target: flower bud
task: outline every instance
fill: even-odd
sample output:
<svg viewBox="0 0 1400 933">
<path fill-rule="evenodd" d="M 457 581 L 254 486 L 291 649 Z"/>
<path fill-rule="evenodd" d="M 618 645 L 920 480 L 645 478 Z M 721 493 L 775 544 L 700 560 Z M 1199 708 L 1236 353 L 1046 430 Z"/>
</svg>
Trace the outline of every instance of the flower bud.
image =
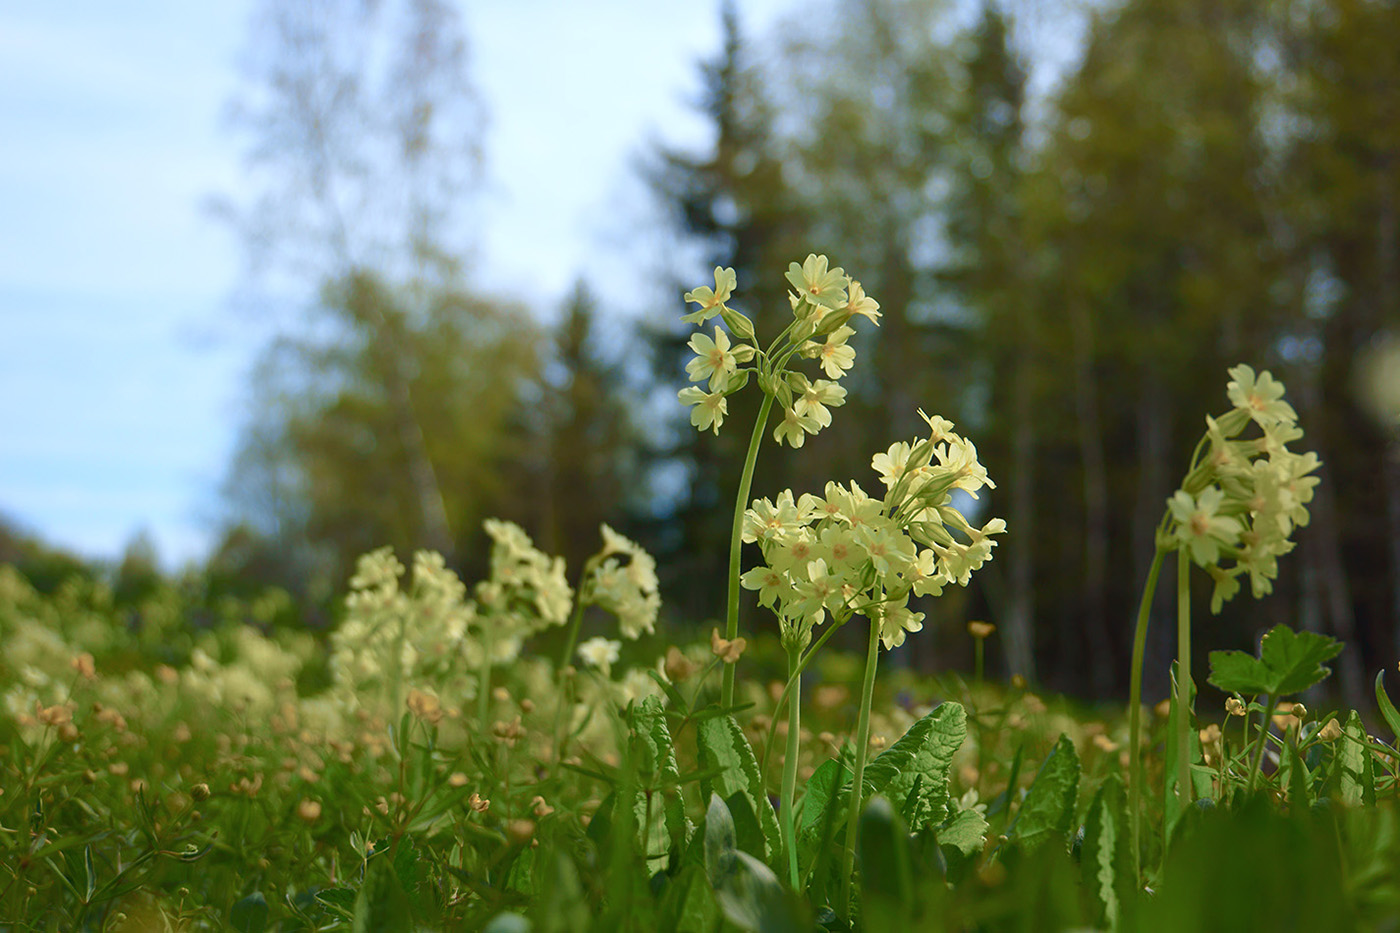
<svg viewBox="0 0 1400 933">
<path fill-rule="evenodd" d="M 1230 697 L 1226 699 L 1225 708 L 1228 715 L 1233 716 L 1245 716 L 1248 710 L 1242 700 L 1236 697 Z"/>
<path fill-rule="evenodd" d="M 1323 742 L 1330 743 L 1341 737 L 1343 731 L 1338 720 L 1334 718 L 1329 720 L 1317 733 L 1318 739 Z"/>
<path fill-rule="evenodd" d="M 721 319 L 733 335 L 741 340 L 748 340 L 753 338 L 755 332 L 754 327 L 750 319 L 741 313 L 721 304 L 720 313 Z"/>
</svg>

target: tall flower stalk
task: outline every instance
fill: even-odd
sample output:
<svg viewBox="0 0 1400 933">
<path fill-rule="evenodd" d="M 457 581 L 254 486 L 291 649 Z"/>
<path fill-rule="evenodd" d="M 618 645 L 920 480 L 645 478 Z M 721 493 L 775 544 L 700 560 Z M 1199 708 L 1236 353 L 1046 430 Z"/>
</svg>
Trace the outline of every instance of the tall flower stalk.
<svg viewBox="0 0 1400 933">
<path fill-rule="evenodd" d="M 739 605 L 743 514 L 749 500 L 758 451 L 775 404 L 781 409 L 781 420 L 773 432 L 773 440 L 797 448 L 831 422 L 830 409 L 844 404 L 847 392 L 838 382 L 852 367 L 856 353 L 847 340 L 856 333 L 849 323 L 858 315 L 878 324 L 879 305 L 840 268 L 831 268 L 826 257 L 811 253 L 802 264 L 792 263 L 786 275 L 793 318 L 765 349 L 758 342 L 752 320 L 727 305 L 737 282 L 734 269 L 715 267 L 713 287 L 703 286 L 686 293 L 685 300 L 699 306 L 681 319 L 702 326 L 717 316 L 725 327 L 715 326 L 712 335 L 697 331 L 688 344 L 696 356 L 685 367 L 694 384 L 679 391 L 679 400 L 692 407 L 691 422 L 697 429 L 718 432 L 728 412 L 727 398 L 745 387 L 753 377 L 764 397 L 753 429 L 737 493 L 729 553 L 725 638 L 731 642 L 739 637 Z M 735 664 L 727 664 L 722 674 L 721 703 L 727 708 L 734 704 Z M 803 359 L 814 360 L 825 378 L 810 379 L 794 367 Z"/>
<path fill-rule="evenodd" d="M 1303 437 L 1294 409 L 1283 400 L 1284 386 L 1265 371 L 1257 375 L 1251 367 L 1242 364 L 1230 369 L 1227 394 L 1233 408 L 1217 418 L 1206 417 L 1206 430 L 1197 445 L 1180 488 L 1171 497 L 1156 536 L 1154 557 L 1139 609 L 1132 661 L 1130 711 L 1130 816 L 1135 863 L 1141 871 L 1140 805 L 1145 781 L 1141 758 L 1142 664 L 1150 611 L 1164 555 L 1175 552 L 1178 562 L 1177 597 L 1178 631 L 1177 723 L 1178 791 L 1182 804 L 1190 800 L 1190 564 L 1203 568 L 1213 581 L 1211 608 L 1213 615 L 1241 590 L 1241 577 L 1248 576 L 1255 599 L 1270 593 L 1278 572 L 1277 559 L 1293 549 L 1292 532 L 1309 521 L 1308 505 L 1318 480 L 1312 473 L 1321 465 L 1316 454 L 1291 452 L 1287 445 Z M 1242 436 L 1252 423 L 1258 431 L 1255 437 Z"/>
</svg>

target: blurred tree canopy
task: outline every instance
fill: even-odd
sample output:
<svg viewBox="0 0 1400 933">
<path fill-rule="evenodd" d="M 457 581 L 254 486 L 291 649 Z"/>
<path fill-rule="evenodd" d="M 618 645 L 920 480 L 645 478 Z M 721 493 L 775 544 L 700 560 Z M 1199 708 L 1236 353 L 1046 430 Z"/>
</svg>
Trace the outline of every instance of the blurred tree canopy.
<svg viewBox="0 0 1400 933">
<path fill-rule="evenodd" d="M 1387 663 L 1400 644 L 1400 453 L 1393 431 L 1368 417 L 1356 394 L 1358 355 L 1400 328 L 1400 263 L 1396 219 L 1400 6 L 1362 0 L 1314 3 L 1183 0 L 1131 0 L 1090 6 L 1076 58 L 1034 95 L 1028 77 L 1046 54 L 1029 39 L 1069 42 L 1070 29 L 1023 29 L 1026 7 L 989 0 L 973 11 L 919 0 L 839 0 L 784 22 L 770 39 L 746 41 L 733 10 L 725 12 L 725 54 L 703 68 L 714 147 L 690 158 L 667 151 L 658 192 L 681 232 L 711 246 L 705 263 L 735 266 L 741 297 L 761 306 L 756 317 L 785 310 L 780 297 L 763 294 L 797 252 L 823 251 L 860 277 L 886 314 L 852 373 L 859 390 L 791 469 L 776 446 L 763 448 L 754 495 L 867 473 L 869 454 L 906 435 L 918 405 L 965 423 L 999 485 L 989 505 L 1010 527 L 993 567 L 966 605 L 939 599 L 932 620 L 985 615 L 1000 624 L 1004 664 L 1062 688 L 1103 693 L 1124 687 L 1132 614 L 1151 554 L 1153 530 L 1210 413 L 1225 408 L 1226 367 L 1244 361 L 1284 378 L 1325 465 L 1314 517 L 1270 598 L 1231 606 L 1213 643 L 1244 643 L 1278 620 L 1330 631 L 1359 647 L 1342 673 L 1356 691 L 1363 666 Z M 675 512 L 684 553 L 724 534 L 728 507 L 706 488 L 724 488 L 739 471 L 737 440 L 697 443 L 689 496 Z M 958 624 L 924 640 L 952 664 L 966 647 Z M 757 249 L 739 254 L 734 230 L 772 216 Z M 764 185 L 723 170 L 742 139 L 746 166 L 763 166 Z M 673 358 L 658 354 L 655 378 L 673 389 L 684 384 Z M 1160 625 L 1150 669 L 1164 671 L 1171 649 Z M 715 614 L 719 594 L 702 590 L 686 606 Z M 722 206 L 727 226 L 696 204 Z M 686 283 L 705 282 L 708 269 L 697 264 Z"/>
<path fill-rule="evenodd" d="M 237 118 L 247 143 L 250 199 L 225 206 L 249 245 L 250 273 L 275 305 L 297 307 L 251 375 L 250 414 L 225 482 L 226 527 L 202 581 L 210 599 L 276 584 L 315 604 L 342 587 L 356 555 L 382 545 L 437 548 L 469 575 L 482 566 L 481 518 L 512 517 L 576 570 L 597 545 L 597 524 L 607 521 L 657 553 L 670 623 L 691 625 L 719 615 L 734 486 L 757 399 L 736 403 L 719 438 L 693 431 L 675 398 L 689 354 L 679 295 L 722 265 L 738 271 L 737 305 L 770 337 L 789 314 L 782 271 L 809 251 L 828 253 L 882 303 L 882 327 L 860 337 L 849 401 L 829 428 L 797 454 L 764 441 L 753 495 L 853 478 L 871 486 L 870 455 L 914 433 L 917 407 L 953 418 L 977 444 L 997 486 L 983 507 L 1008 519 L 1007 537 L 975 587 L 928 603 L 929 631 L 901 654 L 906 663 L 965 665 L 969 617 L 998 623 L 994 663 L 1063 690 L 1103 696 L 1124 689 L 1134 606 L 1151 554 L 1153 530 L 1204 426 L 1203 416 L 1225 408 L 1225 368 L 1242 361 L 1281 377 L 1325 466 L 1311 521 L 1266 600 L 1232 602 L 1202 647 L 1240 647 L 1278 621 L 1333 633 L 1359 649 L 1338 659 L 1353 704 L 1365 670 L 1390 664 L 1400 648 L 1400 431 L 1358 393 L 1381 377 L 1360 367 L 1400 341 L 1400 10 L 1394 0 L 1106 0 L 1051 24 L 1013 0 L 959 6 L 926 0 L 827 0 L 753 35 L 731 2 L 720 10 L 722 47 L 698 68 L 709 143 L 695 150 L 652 144 L 641 169 L 685 256 L 664 284 L 676 301 L 647 310 L 633 343 L 621 340 L 584 279 L 552 315 L 471 290 L 469 212 L 481 173 L 481 103 L 470 82 L 468 46 L 455 7 L 439 0 L 281 4 L 259 6 Z M 67 575 L 105 576 L 133 600 L 155 585 L 156 558 L 140 539 L 105 573 L 0 524 L 0 556 L 52 590 Z M 1172 649 L 1159 622 L 1147 668 L 1163 678 Z"/>
</svg>

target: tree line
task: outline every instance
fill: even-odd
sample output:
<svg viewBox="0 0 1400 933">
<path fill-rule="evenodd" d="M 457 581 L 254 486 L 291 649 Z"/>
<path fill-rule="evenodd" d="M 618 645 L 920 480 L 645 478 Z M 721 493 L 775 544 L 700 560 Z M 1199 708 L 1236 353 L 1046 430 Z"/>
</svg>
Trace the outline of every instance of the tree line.
<svg viewBox="0 0 1400 933">
<path fill-rule="evenodd" d="M 638 166 L 668 225 L 696 261 L 658 274 L 674 301 L 636 310 L 641 326 L 621 340 L 584 281 L 549 320 L 471 288 L 466 248 L 453 240 L 476 181 L 481 141 L 466 38 L 452 8 L 435 0 L 265 9 L 243 124 L 264 198 L 230 208 L 268 272 L 304 286 L 308 309 L 267 352 L 255 380 L 254 405 L 224 492 L 228 520 L 206 572 L 228 589 L 276 583 L 312 604 L 343 585 L 355 556 L 378 545 L 437 548 L 468 575 L 483 567 L 482 518 L 513 518 L 576 569 L 596 547 L 597 523 L 607 521 L 658 555 L 667 617 L 679 631 L 719 616 L 733 485 L 747 430 L 698 435 L 675 400 L 687 354 L 680 296 L 718 265 L 737 270 L 736 306 L 774 335 L 788 310 L 781 271 L 813 250 L 854 272 L 882 305 L 882 327 L 856 345 L 862 357 L 833 426 L 797 453 L 767 443 L 760 453 L 753 493 L 819 489 L 826 479 L 870 481 L 870 455 L 914 434 L 918 407 L 950 417 L 975 441 L 997 486 L 991 508 L 1009 524 L 990 571 L 963 597 L 931 603 L 929 633 L 905 647 L 906 664 L 964 665 L 968 617 L 998 624 L 997 664 L 1052 687 L 1099 697 L 1124 691 L 1133 611 L 1151 558 L 1153 531 L 1210 413 L 1225 409 L 1225 368 L 1242 361 L 1282 378 L 1324 468 L 1312 515 L 1269 598 L 1231 604 L 1207 645 L 1241 646 L 1278 621 L 1331 633 L 1356 647 L 1339 661 L 1349 691 L 1400 654 L 1400 411 L 1394 407 L 1400 303 L 1400 4 L 1386 0 L 1126 0 L 1087 7 L 1074 61 L 1043 82 L 1045 44 L 1070 41 L 1030 5 L 984 0 L 971 8 L 921 0 L 835 0 L 751 35 L 732 3 L 721 10 L 723 45 L 701 65 L 701 113 L 711 142 L 699 150 L 650 146 Z M 1163 672 L 1173 649 L 1161 624 L 1146 668 Z M 753 418 L 735 398 L 730 423 Z"/>
</svg>

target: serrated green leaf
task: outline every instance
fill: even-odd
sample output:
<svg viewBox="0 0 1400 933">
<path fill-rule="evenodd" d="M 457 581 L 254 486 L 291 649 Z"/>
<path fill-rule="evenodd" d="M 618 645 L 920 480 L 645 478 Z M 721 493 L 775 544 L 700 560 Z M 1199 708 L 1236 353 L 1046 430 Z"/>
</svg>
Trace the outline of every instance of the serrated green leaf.
<svg viewBox="0 0 1400 933">
<path fill-rule="evenodd" d="M 1066 837 L 1073 819 L 1081 767 L 1075 747 L 1067 735 L 1062 734 L 1051 752 L 1043 762 L 1022 803 L 1008 834 L 1019 841 L 1023 849 L 1033 849 L 1052 837 Z"/>
<path fill-rule="evenodd" d="M 1374 806 L 1376 802 L 1373 759 L 1364 725 L 1357 711 L 1352 710 L 1336 746 L 1338 765 L 1338 790 L 1342 802 L 1350 806 Z"/>
<path fill-rule="evenodd" d="M 323 889 L 315 894 L 315 900 L 326 908 L 347 920 L 353 918 L 356 898 L 356 893 L 353 889 L 342 887 Z"/>
<path fill-rule="evenodd" d="M 714 778 L 701 784 L 703 795 L 717 794 L 726 799 L 737 793 L 743 795 L 757 819 L 764 843 L 762 856 L 769 860 L 780 848 L 780 831 L 777 816 L 767 797 L 753 751 L 737 722 L 729 715 L 707 719 L 697 724 L 697 740 L 700 764 L 704 769 L 719 769 Z"/>
<path fill-rule="evenodd" d="M 255 892 L 234 904 L 230 910 L 229 921 L 231 927 L 239 933 L 262 933 L 266 928 L 269 915 L 269 906 L 262 892 Z"/>
<path fill-rule="evenodd" d="M 1133 893 L 1134 885 L 1130 837 L 1122 781 L 1117 775 L 1111 775 L 1101 786 L 1090 805 L 1085 824 L 1081 858 L 1082 881 L 1085 890 L 1093 900 L 1095 922 L 1111 930 L 1119 928 Z"/>
<path fill-rule="evenodd" d="M 421 864 L 420 855 L 411 836 L 404 836 L 400 841 L 394 855 L 393 868 L 400 885 L 408 898 L 415 908 L 422 911 L 425 906 L 421 888 L 425 873 Z"/>
<path fill-rule="evenodd" d="M 684 812 L 683 802 L 679 794 L 680 776 L 672 739 L 665 717 L 665 711 L 658 696 L 649 696 L 629 708 L 628 717 L 631 734 L 632 765 L 638 775 L 639 783 L 634 796 L 634 809 L 638 823 L 639 845 L 651 847 L 647 855 L 657 855 L 656 822 L 663 829 L 672 846 L 683 845 L 691 829 Z"/>
<path fill-rule="evenodd" d="M 1238 651 L 1212 652 L 1210 656 L 1211 675 L 1208 681 L 1223 691 L 1245 694 L 1266 694 L 1278 697 L 1299 693 L 1330 675 L 1330 669 L 1322 665 L 1344 650 L 1342 643 L 1328 636 L 1309 631 L 1295 632 L 1286 625 L 1280 624 L 1269 631 L 1262 640 L 1258 660 Z"/>
<path fill-rule="evenodd" d="M 1375 684 L 1375 692 L 1379 709 L 1388 726 L 1396 737 L 1400 740 L 1400 714 L 1388 696 L 1383 686 L 1384 670 L 1378 672 Z"/>
<path fill-rule="evenodd" d="M 1268 694 L 1273 679 L 1269 670 L 1260 660 L 1241 650 L 1211 651 L 1209 657 L 1210 674 L 1208 682 L 1225 692 L 1237 692 L 1244 695 Z"/>
<path fill-rule="evenodd" d="M 939 846 L 951 846 L 966 856 L 974 855 L 983 849 L 989 825 L 985 818 L 976 810 L 968 809 L 957 812 L 936 830 L 935 837 Z"/>
<path fill-rule="evenodd" d="M 966 736 L 966 712 L 960 704 L 946 701 L 913 724 L 903 736 L 867 766 L 864 779 L 864 796 L 882 795 L 893 801 L 910 802 L 903 814 L 912 830 L 917 831 L 940 823 L 947 817 L 949 809 L 948 779 L 953 757 Z"/>
</svg>

